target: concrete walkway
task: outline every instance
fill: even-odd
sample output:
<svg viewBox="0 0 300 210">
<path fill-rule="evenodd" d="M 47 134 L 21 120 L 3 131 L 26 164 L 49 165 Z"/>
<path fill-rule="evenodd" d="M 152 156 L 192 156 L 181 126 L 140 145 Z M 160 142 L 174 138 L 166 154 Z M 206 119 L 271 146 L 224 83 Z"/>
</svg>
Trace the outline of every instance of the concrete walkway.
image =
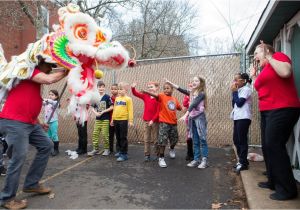
<svg viewBox="0 0 300 210">
<path fill-rule="evenodd" d="M 246 194 L 248 205 L 250 209 L 300 209 L 300 195 L 297 199 L 285 201 L 275 201 L 269 198 L 269 195 L 274 192 L 268 189 L 263 189 L 258 187 L 257 184 L 259 182 L 266 181 L 266 177 L 262 174 L 265 170 L 264 162 L 250 162 L 250 166 L 249 170 L 241 172 L 241 176 Z M 250 151 L 260 153 L 257 149 Z M 298 191 L 300 194 L 300 186 L 298 183 Z"/>
</svg>

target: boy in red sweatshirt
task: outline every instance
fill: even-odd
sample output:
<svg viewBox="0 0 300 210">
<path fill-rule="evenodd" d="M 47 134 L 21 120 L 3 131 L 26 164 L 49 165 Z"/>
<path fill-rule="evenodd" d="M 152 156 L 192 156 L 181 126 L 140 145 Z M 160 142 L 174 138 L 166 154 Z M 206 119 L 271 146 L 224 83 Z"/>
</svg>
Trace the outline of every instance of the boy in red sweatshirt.
<svg viewBox="0 0 300 210">
<path fill-rule="evenodd" d="M 145 153 L 144 161 L 148 162 L 149 161 L 151 160 L 150 153 L 151 155 L 151 142 L 154 142 L 155 146 L 155 152 L 154 150 L 156 157 L 158 154 L 157 148 L 158 126 L 158 122 L 159 104 L 155 97 L 151 96 L 147 94 L 141 93 L 135 89 L 136 85 L 138 85 L 134 82 L 131 86 L 131 88 L 133 95 L 143 100 L 144 104 L 144 111 L 143 115 L 144 125 L 144 155 Z M 147 87 L 147 88 L 149 92 L 157 94 L 158 92 L 159 87 L 159 83 L 157 82 L 148 82 Z"/>
</svg>

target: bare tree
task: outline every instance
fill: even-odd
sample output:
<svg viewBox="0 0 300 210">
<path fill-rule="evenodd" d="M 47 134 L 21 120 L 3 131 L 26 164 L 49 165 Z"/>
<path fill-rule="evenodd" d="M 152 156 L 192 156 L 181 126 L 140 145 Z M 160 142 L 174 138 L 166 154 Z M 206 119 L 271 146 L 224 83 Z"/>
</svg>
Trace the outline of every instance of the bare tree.
<svg viewBox="0 0 300 210">
<path fill-rule="evenodd" d="M 38 1 L 26 1 L 18 0 L 19 6 L 20 4 L 21 9 L 29 19 L 32 24 L 36 29 L 36 39 L 40 39 L 44 34 L 48 32 L 49 28 L 49 22 L 46 20 L 49 20 L 49 13 L 48 11 L 49 7 L 55 7 L 55 5 L 51 2 L 46 0 Z"/>
<path fill-rule="evenodd" d="M 234 34 L 236 33 L 233 28 L 233 27 L 235 23 L 232 22 L 230 6 L 230 0 L 228 2 L 228 6 L 229 12 L 228 17 L 227 19 L 216 5 L 213 0 L 211 1 L 209 1 L 214 7 L 222 18 L 226 24 L 228 29 L 229 30 L 232 42 L 232 45 L 229 52 L 242 52 L 245 45 L 244 40 L 241 39 L 243 34 L 245 31 L 248 25 L 252 19 L 256 14 L 253 14 L 248 17 L 244 17 L 243 19 L 247 19 L 248 20 L 243 29 L 238 35 L 237 33 L 237 38 L 235 38 Z M 254 10 L 255 11 L 258 9 L 259 3 Z"/>
<path fill-rule="evenodd" d="M 133 17 L 129 23 L 123 23 L 123 26 L 120 26 L 116 36 L 117 39 L 134 47 L 137 52 L 137 57 L 142 59 L 147 58 L 154 58 L 170 56 L 178 56 L 187 55 L 190 53 L 190 49 L 191 44 L 195 39 L 190 33 L 194 26 L 194 19 L 196 16 L 196 12 L 188 1 L 184 1 L 172 0 L 168 1 L 160 0 L 144 0 L 136 4 L 137 8 L 139 9 L 140 15 L 139 17 Z"/>
<path fill-rule="evenodd" d="M 123 7 L 128 8 L 132 7 L 137 0 L 55 0 L 56 4 L 60 6 L 65 6 L 69 3 L 73 3 L 78 5 L 80 9 L 81 12 L 89 14 L 92 17 L 99 20 L 98 22 L 100 22 L 102 18 L 104 18 L 108 16 L 111 18 L 112 17 L 117 17 L 116 13 L 116 9 L 120 7 Z"/>
<path fill-rule="evenodd" d="M 5 20 L 0 24 L 4 24 L 9 29 L 17 29 L 22 30 L 24 26 L 24 19 L 28 19 L 32 25 L 36 28 L 37 33 L 36 38 L 39 39 L 46 31 L 48 33 L 49 25 L 48 21 L 51 15 L 49 11 L 56 7 L 51 1 L 41 0 L 43 1 L 31 1 L 15 0 L 13 1 L 6 1 L 0 4 L 0 13 L 2 20 Z"/>
<path fill-rule="evenodd" d="M 91 0 L 56 0 L 52 1 L 46 0 L 33 1 L 23 0 L 16 0 L 12 1 L 8 1 L 4 4 L 0 4 L 0 15 L 8 21 L 0 24 L 6 24 L 10 28 L 18 29 L 23 30 L 23 25 L 22 18 L 28 18 L 32 25 L 36 28 L 37 34 L 36 38 L 38 39 L 42 37 L 49 30 L 50 26 L 47 21 L 50 16 L 57 13 L 47 13 L 47 10 L 57 9 L 62 6 L 66 6 L 67 4 L 71 2 L 76 4 L 80 7 L 81 11 L 88 14 L 97 20 L 98 18 L 98 23 L 100 23 L 100 19 L 108 16 L 116 21 L 117 17 L 116 12 L 116 7 L 131 7 L 136 0 L 97 0 L 99 1 Z"/>
</svg>

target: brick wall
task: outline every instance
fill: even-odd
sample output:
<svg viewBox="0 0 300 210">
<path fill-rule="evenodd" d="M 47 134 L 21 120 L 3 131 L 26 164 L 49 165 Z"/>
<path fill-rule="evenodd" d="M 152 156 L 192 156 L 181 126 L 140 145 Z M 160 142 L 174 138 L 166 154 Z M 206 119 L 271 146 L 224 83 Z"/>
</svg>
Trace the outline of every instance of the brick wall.
<svg viewBox="0 0 300 210">
<path fill-rule="evenodd" d="M 10 61 L 11 56 L 20 54 L 26 50 L 28 44 L 36 41 L 36 31 L 34 27 L 27 16 L 20 10 L 21 8 L 19 4 L 15 1 L 1 1 L 0 8 L 0 43 L 2 44 L 5 54 L 6 60 Z M 50 17 L 49 22 L 50 29 L 54 23 L 58 24 L 58 20 L 57 9 L 54 5 L 45 5 L 49 10 Z"/>
</svg>

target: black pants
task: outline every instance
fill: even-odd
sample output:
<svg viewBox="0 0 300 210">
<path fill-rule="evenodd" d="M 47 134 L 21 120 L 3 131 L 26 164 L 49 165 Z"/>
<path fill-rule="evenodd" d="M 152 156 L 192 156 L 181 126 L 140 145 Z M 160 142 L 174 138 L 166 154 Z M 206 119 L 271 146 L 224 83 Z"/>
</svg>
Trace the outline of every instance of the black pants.
<svg viewBox="0 0 300 210">
<path fill-rule="evenodd" d="M 261 123 L 262 143 L 262 147 L 263 153 L 265 160 L 268 178 L 268 182 L 275 187 L 276 192 L 284 196 L 292 196 L 297 194 L 297 188 L 295 180 L 293 174 L 290 159 L 287 152 L 286 145 L 288 141 L 291 134 L 293 128 L 299 118 L 300 113 L 300 109 L 294 108 L 282 108 L 284 109 L 279 109 L 261 112 Z"/>
<path fill-rule="evenodd" d="M 234 120 L 234 127 L 233 138 L 234 144 L 236 148 L 239 160 L 239 164 L 240 163 L 244 166 L 248 166 L 249 164 L 248 159 L 247 161 L 248 147 L 248 135 L 249 127 L 251 123 L 251 120 L 249 119 L 242 119 L 238 120 Z"/>
<path fill-rule="evenodd" d="M 78 137 L 78 149 L 77 147 L 78 152 L 82 153 L 86 153 L 87 151 L 87 120 L 86 122 L 85 120 L 84 125 L 83 125 L 79 123 L 75 124 L 77 125 L 78 135 L 79 139 Z"/>
<path fill-rule="evenodd" d="M 114 147 L 115 131 L 115 126 L 109 126 L 109 148 L 111 153 L 114 152 Z M 119 148 L 116 142 L 116 152 L 119 152 L 120 149 Z"/>
<path fill-rule="evenodd" d="M 114 120 L 115 131 L 116 135 L 117 143 L 117 148 L 121 149 L 120 150 L 119 152 L 122 154 L 127 154 L 128 150 L 128 141 L 127 137 L 128 131 L 128 121 L 126 120 Z"/>
</svg>

